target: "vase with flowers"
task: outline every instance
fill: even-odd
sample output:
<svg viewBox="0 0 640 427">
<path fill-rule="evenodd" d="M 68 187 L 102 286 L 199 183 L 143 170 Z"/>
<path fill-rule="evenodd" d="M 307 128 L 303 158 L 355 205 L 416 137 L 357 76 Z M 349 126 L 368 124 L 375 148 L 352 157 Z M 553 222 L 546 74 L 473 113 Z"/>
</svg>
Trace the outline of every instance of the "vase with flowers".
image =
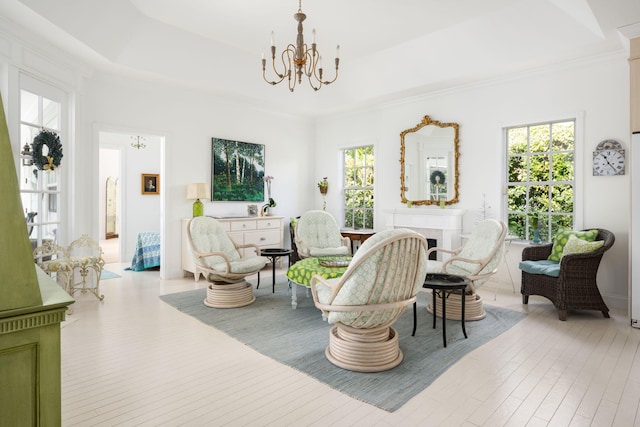
<svg viewBox="0 0 640 427">
<path fill-rule="evenodd" d="M 531 225 L 533 233 L 533 237 L 532 242 L 534 244 L 540 244 L 541 242 L 539 224 L 539 216 L 536 212 L 535 214 L 531 215 Z"/>
<path fill-rule="evenodd" d="M 261 213 L 262 216 L 269 215 L 272 213 L 271 209 L 277 206 L 275 201 L 271 195 L 271 184 L 274 177 L 265 175 L 263 179 L 266 184 L 267 190 L 268 199 L 268 203 L 267 203 L 262 206 Z"/>
</svg>

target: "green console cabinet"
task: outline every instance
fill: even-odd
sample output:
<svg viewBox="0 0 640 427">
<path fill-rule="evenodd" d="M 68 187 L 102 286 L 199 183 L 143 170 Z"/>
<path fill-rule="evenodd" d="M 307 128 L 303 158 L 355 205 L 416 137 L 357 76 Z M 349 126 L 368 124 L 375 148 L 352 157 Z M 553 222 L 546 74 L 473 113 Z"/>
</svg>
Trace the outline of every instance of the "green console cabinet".
<svg viewBox="0 0 640 427">
<path fill-rule="evenodd" d="M 61 420 L 60 323 L 64 320 L 67 306 L 74 301 L 58 284 L 38 269 L 38 279 L 43 301 L 42 305 L 20 309 L 0 311 L 0 426 L 60 426 Z"/>
</svg>

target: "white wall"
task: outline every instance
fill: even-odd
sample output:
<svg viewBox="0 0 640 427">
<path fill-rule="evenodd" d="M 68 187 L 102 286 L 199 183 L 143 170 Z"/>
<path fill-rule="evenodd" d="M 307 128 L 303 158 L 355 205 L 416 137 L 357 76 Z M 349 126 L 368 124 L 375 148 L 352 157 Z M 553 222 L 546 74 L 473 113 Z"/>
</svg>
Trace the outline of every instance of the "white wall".
<svg viewBox="0 0 640 427">
<path fill-rule="evenodd" d="M 616 139 L 628 148 L 630 143 L 629 120 L 628 65 L 625 54 L 616 55 L 512 78 L 392 103 L 347 115 L 324 118 L 317 123 L 315 139 L 316 170 L 328 176 L 330 183 L 340 183 L 339 166 L 339 148 L 365 141 L 375 141 L 377 145 L 376 170 L 376 229 L 384 228 L 386 220 L 383 210 L 400 207 L 400 167 L 399 160 L 400 132 L 418 124 L 424 115 L 430 115 L 435 120 L 460 123 L 460 203 L 452 207 L 468 209 L 464 222 L 465 232 L 470 232 L 484 193 L 496 216 L 501 215 L 503 199 L 504 154 L 501 133 L 503 126 L 578 116 L 582 118 L 583 127 L 576 130 L 583 137 L 577 141 L 577 181 L 578 202 L 577 227 L 599 227 L 611 230 L 616 235 L 616 243 L 604 257 L 598 276 L 600 289 L 611 306 L 626 307 L 629 209 L 628 193 L 629 176 L 593 177 L 591 171 L 592 153 L 596 145 L 604 139 Z M 342 216 L 340 209 L 340 193 L 334 184 L 334 191 L 328 194 L 328 210 L 338 218 Z M 510 268 L 519 291 L 518 248 L 513 244 Z M 502 281 L 509 277 L 502 271 Z"/>
<path fill-rule="evenodd" d="M 180 219 L 191 216 L 193 202 L 186 199 L 186 185 L 192 182 L 210 182 L 211 156 L 211 137 L 220 137 L 266 145 L 266 173 L 273 176 L 272 195 L 277 203 L 276 214 L 287 218 L 298 215 L 309 208 L 315 188 L 312 157 L 313 123 L 301 119 L 227 103 L 210 94 L 165 86 L 145 81 L 136 81 L 101 75 L 97 75 L 85 83 L 86 120 L 83 124 L 85 132 L 91 133 L 91 127 L 134 129 L 166 137 L 161 162 L 161 208 L 156 217 L 164 220 L 165 228 L 162 232 L 165 257 L 162 261 L 162 276 L 168 278 L 180 277 L 182 273 L 180 258 Z M 205 215 L 245 215 L 248 202 L 205 202 Z M 98 206 L 79 201 L 75 209 L 90 215 Z M 91 171 L 87 170 L 81 180 L 92 180 Z"/>
</svg>

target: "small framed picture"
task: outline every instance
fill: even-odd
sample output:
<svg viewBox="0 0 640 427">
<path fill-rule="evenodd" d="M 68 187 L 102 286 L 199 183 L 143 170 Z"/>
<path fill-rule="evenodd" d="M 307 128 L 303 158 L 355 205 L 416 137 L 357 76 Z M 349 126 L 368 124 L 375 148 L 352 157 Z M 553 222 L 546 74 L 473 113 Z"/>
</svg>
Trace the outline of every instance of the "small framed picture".
<svg viewBox="0 0 640 427">
<path fill-rule="evenodd" d="M 249 204 L 251 205 L 247 205 L 247 210 L 248 216 L 252 217 L 257 216 L 258 212 L 258 208 L 257 205 L 253 204 Z"/>
<path fill-rule="evenodd" d="M 141 194 L 146 195 L 160 195 L 160 183 L 159 174 L 148 174 L 144 173 L 146 174 L 141 174 Z"/>
</svg>

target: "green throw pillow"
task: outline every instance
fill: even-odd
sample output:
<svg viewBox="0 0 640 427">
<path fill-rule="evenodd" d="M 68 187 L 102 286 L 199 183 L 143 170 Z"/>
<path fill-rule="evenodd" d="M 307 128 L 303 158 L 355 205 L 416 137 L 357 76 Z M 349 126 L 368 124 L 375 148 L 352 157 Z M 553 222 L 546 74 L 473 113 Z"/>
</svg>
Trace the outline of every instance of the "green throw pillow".
<svg viewBox="0 0 640 427">
<path fill-rule="evenodd" d="M 562 258 L 564 248 L 568 241 L 570 236 L 575 236 L 579 238 L 588 242 L 593 242 L 598 234 L 598 230 L 577 231 L 569 230 L 564 230 L 559 232 L 554 236 L 553 241 L 552 251 L 548 258 L 549 260 L 558 261 Z"/>
<path fill-rule="evenodd" d="M 604 242 L 603 240 L 590 242 L 579 238 L 573 235 L 569 237 L 569 238 L 563 250 L 562 256 L 579 253 L 585 253 L 593 251 L 603 246 Z"/>
</svg>

